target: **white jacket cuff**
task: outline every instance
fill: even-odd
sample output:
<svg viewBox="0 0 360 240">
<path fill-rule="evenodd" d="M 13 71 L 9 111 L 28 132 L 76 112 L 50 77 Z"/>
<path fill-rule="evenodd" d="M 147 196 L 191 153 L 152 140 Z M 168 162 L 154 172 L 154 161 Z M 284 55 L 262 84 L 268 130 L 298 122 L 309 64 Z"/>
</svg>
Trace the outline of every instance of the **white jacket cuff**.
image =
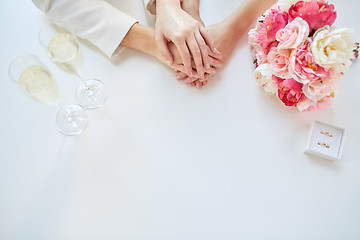
<svg viewBox="0 0 360 240">
<path fill-rule="evenodd" d="M 129 30 L 137 21 L 137 20 L 122 12 L 105 1 L 91 0 L 73 0 L 49 1 L 45 0 L 42 9 L 49 19 L 56 24 L 63 27 L 79 37 L 86 39 L 96 46 L 105 54 L 109 57 L 111 57 Z"/>
</svg>

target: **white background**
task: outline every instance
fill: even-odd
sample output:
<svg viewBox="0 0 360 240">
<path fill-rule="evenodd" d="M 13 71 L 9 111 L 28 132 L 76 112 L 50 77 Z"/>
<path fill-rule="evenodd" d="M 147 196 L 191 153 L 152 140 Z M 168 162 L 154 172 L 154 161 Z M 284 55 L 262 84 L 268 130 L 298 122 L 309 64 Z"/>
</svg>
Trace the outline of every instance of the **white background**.
<svg viewBox="0 0 360 240">
<path fill-rule="evenodd" d="M 59 83 L 61 104 L 75 103 L 74 92 L 78 82 L 77 78 L 61 71 L 48 59 L 37 38 L 37 31 L 45 21 L 41 13 L 29 0 L 0 1 L 1 46 L 0 65 L 1 82 L 0 93 L 0 240 L 7 240 L 74 240 L 90 239 L 159 240 L 218 240 L 247 239 L 337 240 L 360 239 L 360 78 L 360 63 L 356 61 L 342 79 L 333 106 L 325 111 L 305 113 L 283 106 L 279 100 L 264 93 L 253 78 L 254 68 L 245 36 L 241 39 L 228 64 L 201 90 L 189 87 L 176 79 L 173 72 L 155 59 L 128 48 L 112 62 L 87 42 L 82 41 L 85 60 L 85 75 L 101 79 L 107 85 L 109 96 L 102 108 L 89 111 L 89 125 L 83 134 L 73 137 L 62 136 L 55 128 L 54 121 L 57 109 L 39 104 L 27 98 L 8 77 L 7 67 L 14 58 L 25 53 L 36 54 L 50 69 Z M 343 159 L 334 162 L 303 154 L 309 129 L 314 119 L 344 128 L 346 132 Z M 360 5 L 358 0 L 333 0 L 339 15 L 334 25 L 354 29 L 354 38 L 360 42 L 360 28 L 357 20 Z M 201 13 L 206 24 L 218 23 L 239 5 L 237 0 L 204 0 L 201 4 Z M 139 0 L 128 10 L 143 23 L 153 26 L 154 19 L 145 15 Z"/>
</svg>

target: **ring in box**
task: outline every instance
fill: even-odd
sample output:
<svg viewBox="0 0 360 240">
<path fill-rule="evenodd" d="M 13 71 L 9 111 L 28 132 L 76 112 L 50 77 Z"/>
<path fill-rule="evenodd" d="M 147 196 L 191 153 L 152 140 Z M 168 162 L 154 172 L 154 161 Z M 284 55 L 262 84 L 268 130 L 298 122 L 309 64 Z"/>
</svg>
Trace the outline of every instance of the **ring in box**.
<svg viewBox="0 0 360 240">
<path fill-rule="evenodd" d="M 314 155 L 322 157 L 331 160 L 336 160 L 341 159 L 342 152 L 344 141 L 345 129 L 324 123 L 318 121 L 314 121 L 310 129 L 310 134 L 309 138 L 305 152 Z"/>
</svg>

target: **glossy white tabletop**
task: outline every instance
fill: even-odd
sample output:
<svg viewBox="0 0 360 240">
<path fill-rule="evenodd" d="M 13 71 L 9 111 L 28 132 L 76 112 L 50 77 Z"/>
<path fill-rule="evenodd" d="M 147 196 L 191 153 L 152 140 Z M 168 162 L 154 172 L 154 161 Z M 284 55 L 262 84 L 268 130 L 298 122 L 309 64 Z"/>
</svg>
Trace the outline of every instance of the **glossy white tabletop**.
<svg viewBox="0 0 360 240">
<path fill-rule="evenodd" d="M 37 32 L 46 19 L 29 1 L 14 0 L 0 2 L 1 45 L 0 68 L 1 77 L 0 100 L 0 240 L 56 240 L 108 239 L 145 240 L 227 240 L 236 239 L 317 240 L 360 239 L 360 62 L 354 63 L 342 79 L 333 106 L 322 112 L 299 113 L 295 108 L 286 108 L 275 97 L 267 96 L 254 80 L 252 59 L 246 37 L 243 37 L 227 65 L 201 90 L 189 87 L 176 80 L 171 70 L 151 57 L 129 49 L 111 61 L 89 44 L 82 40 L 85 62 L 85 76 L 100 78 L 106 85 L 109 93 L 107 101 L 101 108 L 89 111 L 89 124 L 83 134 L 73 137 L 64 136 L 55 129 L 54 120 L 57 109 L 39 104 L 27 98 L 9 78 L 7 72 L 8 65 L 16 56 L 28 53 L 36 54 L 51 70 L 59 83 L 62 104 L 75 103 L 74 92 L 78 83 L 77 78 L 59 70 L 47 57 L 38 41 Z M 304 154 L 310 124 L 316 120 L 345 128 L 346 133 L 342 159 L 334 162 Z M 358 0 L 333 0 L 339 15 L 334 25 L 354 29 L 354 37 L 360 42 L 360 29 L 358 20 L 360 4 Z M 216 23 L 225 17 L 240 3 L 236 0 L 219 1 L 213 0 L 202 0 L 201 13 L 206 24 Z M 153 18 L 145 16 L 139 0 L 134 2 L 133 14 L 144 24 L 153 25 Z"/>
</svg>

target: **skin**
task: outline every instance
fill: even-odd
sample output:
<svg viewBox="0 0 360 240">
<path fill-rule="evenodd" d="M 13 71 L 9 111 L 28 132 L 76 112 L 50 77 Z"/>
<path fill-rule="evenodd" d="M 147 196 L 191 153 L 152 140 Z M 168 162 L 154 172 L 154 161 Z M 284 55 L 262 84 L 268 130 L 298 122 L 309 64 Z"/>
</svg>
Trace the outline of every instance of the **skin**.
<svg viewBox="0 0 360 240">
<path fill-rule="evenodd" d="M 213 40 L 214 45 L 221 53 L 221 55 L 211 50 L 209 46 L 206 46 L 208 54 L 208 63 L 210 67 L 199 73 L 198 66 L 195 59 L 190 61 L 190 68 L 185 64 L 183 56 L 181 52 L 174 42 L 166 42 L 167 48 L 172 57 L 172 63 L 164 56 L 163 51 L 155 39 L 156 34 L 155 30 L 137 23 L 135 23 L 123 40 L 120 45 L 138 50 L 145 53 L 153 56 L 174 69 L 177 75 L 176 79 L 183 80 L 186 84 L 200 88 L 207 84 L 208 79 L 211 77 L 227 62 L 240 38 L 257 18 L 261 14 L 277 1 L 275 0 L 245 0 L 235 11 L 220 23 L 211 25 L 206 28 L 208 34 Z M 193 19 L 201 19 L 199 13 L 199 0 L 183 0 L 182 5 Z"/>
<path fill-rule="evenodd" d="M 194 62 L 197 74 L 201 79 L 207 70 L 211 68 L 210 62 L 211 52 L 216 56 L 221 57 L 221 54 L 216 50 L 213 42 L 202 23 L 192 16 L 181 7 L 185 7 L 190 12 L 198 12 L 198 1 L 187 2 L 180 3 L 180 0 L 157 0 L 156 5 L 156 10 L 157 14 L 155 30 L 155 39 L 160 51 L 165 59 L 169 62 L 169 66 L 175 63 L 173 54 L 171 52 L 168 43 L 174 43 L 181 57 L 185 71 L 189 76 L 193 76 L 192 67 L 192 61 Z"/>
<path fill-rule="evenodd" d="M 185 71 L 181 56 L 176 47 L 173 43 L 169 43 L 169 48 L 174 58 L 174 62 L 171 66 L 168 62 L 163 56 L 155 40 L 155 33 L 154 29 L 142 25 L 138 23 L 135 23 L 124 38 L 120 44 L 122 46 L 138 50 L 146 54 L 148 54 L 156 58 L 165 64 L 171 67 L 176 71 Z M 208 70 L 209 73 L 213 73 L 216 72 L 216 69 L 221 66 L 221 62 L 216 58 L 211 57 L 209 63 L 211 66 Z M 190 85 L 196 86 L 200 88 L 207 83 L 198 79 L 196 83 Z M 193 74 L 197 74 L 193 68 L 192 70 Z"/>
<path fill-rule="evenodd" d="M 202 20 L 200 16 L 199 7 L 199 1 L 201 0 L 183 0 L 181 3 L 181 8 L 196 20 L 203 26 L 205 26 L 205 25 Z"/>
<path fill-rule="evenodd" d="M 207 80 L 209 75 L 214 75 L 218 69 L 222 66 L 221 60 L 222 58 L 222 53 L 221 55 L 215 54 L 209 49 L 208 50 L 210 58 L 210 62 L 211 68 L 205 70 L 204 76 L 203 78 L 191 77 L 192 80 L 189 80 L 190 78 L 185 81 L 188 85 L 192 86 L 196 86 L 197 88 L 201 88 L 207 84 Z M 205 26 L 200 16 L 199 7 L 199 0 L 183 0 L 181 3 L 181 8 L 191 16 L 203 26 Z M 182 76 L 178 74 L 177 78 L 178 80 L 183 79 L 188 76 L 185 72 L 184 67 L 181 67 L 182 63 L 177 63 L 177 67 L 175 69 L 175 73 L 178 73 L 183 72 Z M 193 69 L 193 76 L 197 76 L 197 72 L 195 71 L 196 67 L 194 63 L 194 61 L 192 61 L 191 65 Z M 218 52 L 217 48 L 216 51 Z"/>
<path fill-rule="evenodd" d="M 217 49 L 222 53 L 222 64 L 225 64 L 229 59 L 238 41 L 241 37 L 253 23 L 264 11 L 272 6 L 277 0 L 245 0 L 235 11 L 221 22 L 220 23 L 211 25 L 207 27 L 208 32 L 210 36 L 213 40 Z M 177 71 L 177 79 L 186 81 L 184 83 L 191 84 L 199 80 L 199 75 L 193 75 L 191 76 L 187 75 L 185 71 Z M 206 73 L 204 77 L 205 81 L 206 81 L 216 73 Z"/>
</svg>

